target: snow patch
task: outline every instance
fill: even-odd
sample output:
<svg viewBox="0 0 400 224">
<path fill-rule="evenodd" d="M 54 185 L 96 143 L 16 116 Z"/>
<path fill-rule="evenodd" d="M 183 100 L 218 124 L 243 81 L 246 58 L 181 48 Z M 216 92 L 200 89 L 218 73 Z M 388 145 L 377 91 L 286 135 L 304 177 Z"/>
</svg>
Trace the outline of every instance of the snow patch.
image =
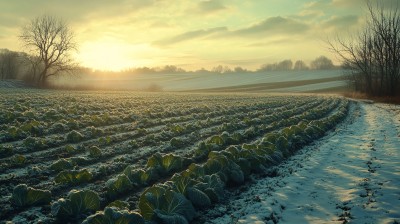
<svg viewBox="0 0 400 224">
<path fill-rule="evenodd" d="M 359 223 L 398 223 L 400 219 L 400 152 L 400 107 L 392 107 L 382 104 L 371 104 L 359 103 L 355 106 L 352 106 L 351 115 L 344 124 L 340 125 L 326 137 L 316 143 L 301 150 L 295 155 L 282 164 L 276 167 L 278 175 L 274 177 L 268 177 L 260 180 L 238 195 L 233 197 L 226 207 L 230 208 L 220 217 L 205 222 L 214 224 L 231 223 L 346 223 L 350 222 Z M 214 211 L 210 211 L 205 214 L 207 216 Z"/>
</svg>

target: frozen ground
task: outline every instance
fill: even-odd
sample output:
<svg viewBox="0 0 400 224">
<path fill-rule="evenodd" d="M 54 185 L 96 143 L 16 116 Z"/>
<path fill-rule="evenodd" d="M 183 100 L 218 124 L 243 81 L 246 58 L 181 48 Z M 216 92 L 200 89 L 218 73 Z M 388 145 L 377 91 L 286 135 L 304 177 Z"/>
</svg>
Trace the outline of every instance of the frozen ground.
<svg viewBox="0 0 400 224">
<path fill-rule="evenodd" d="M 301 150 L 287 161 L 275 169 L 273 176 L 257 180 L 242 192 L 234 195 L 228 203 L 217 205 L 216 208 L 204 214 L 209 223 L 337 223 L 400 223 L 400 217 L 400 106 L 392 106 L 381 104 L 372 104 L 360 103 L 351 107 L 352 114 L 342 125 L 318 142 Z"/>
<path fill-rule="evenodd" d="M 312 80 L 316 80 L 337 78 L 339 80 L 343 74 L 343 70 L 329 70 L 315 71 L 311 70 L 309 71 L 278 71 L 268 72 L 246 73 L 240 74 L 236 73 L 232 74 L 173 74 L 152 74 L 132 75 L 125 77 L 108 77 L 106 78 L 82 77 L 78 79 L 79 83 L 76 83 L 76 77 L 69 79 L 61 79 L 59 84 L 69 84 L 73 86 L 97 87 L 101 88 L 122 89 L 151 90 L 153 89 L 165 91 L 178 91 L 199 90 L 219 88 L 268 83 L 297 82 Z M 338 86 L 337 82 L 333 82 L 320 86 L 310 86 L 313 88 L 329 88 Z M 305 86 L 298 88 L 294 92 L 299 92 L 309 91 L 309 86 Z M 268 88 L 262 90 L 267 92 Z"/>
<path fill-rule="evenodd" d="M 319 83 L 306 85 L 302 85 L 293 87 L 283 88 L 274 89 L 273 91 L 280 92 L 300 92 L 311 91 L 320 90 L 338 87 L 346 86 L 346 81 L 342 80 L 340 80 L 338 81 L 325 82 Z"/>
</svg>

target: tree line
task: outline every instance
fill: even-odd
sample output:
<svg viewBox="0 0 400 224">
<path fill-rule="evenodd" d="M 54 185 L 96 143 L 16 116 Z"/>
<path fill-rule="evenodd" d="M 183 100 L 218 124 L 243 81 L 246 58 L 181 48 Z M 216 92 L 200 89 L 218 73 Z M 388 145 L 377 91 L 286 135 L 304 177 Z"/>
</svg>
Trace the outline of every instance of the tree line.
<svg viewBox="0 0 400 224">
<path fill-rule="evenodd" d="M 201 68 L 193 71 L 186 70 L 174 65 L 167 65 L 159 67 L 142 67 L 125 69 L 119 72 L 93 70 L 92 68 L 88 68 L 77 66 L 74 67 L 75 73 L 80 74 L 119 74 L 123 75 L 136 74 L 182 74 L 186 73 L 211 74 L 224 74 L 245 73 L 270 71 L 309 70 L 319 70 L 334 69 L 339 68 L 333 64 L 331 60 L 324 56 L 320 56 L 311 62 L 309 66 L 301 60 L 299 60 L 294 63 L 290 60 L 284 60 L 278 63 L 264 64 L 254 71 L 249 70 L 240 66 L 236 66 L 232 68 L 228 66 L 220 65 L 214 67 L 210 69 Z M 39 75 L 43 74 L 44 65 L 39 58 L 23 52 L 17 52 L 6 49 L 0 49 L 0 77 L 2 80 L 7 79 L 21 79 L 31 84 L 42 84 L 44 80 L 51 76 L 42 77 Z"/>
<path fill-rule="evenodd" d="M 32 72 L 29 68 L 30 68 L 30 56 L 27 54 L 23 52 L 19 52 L 11 51 L 7 49 L 0 49 L 0 76 L 1 80 L 8 79 L 25 79 L 25 77 L 27 77 L 31 76 Z"/>
<path fill-rule="evenodd" d="M 293 61 L 289 59 L 278 62 L 277 63 L 267 64 L 262 65 L 257 71 L 284 71 L 295 70 L 299 71 L 304 70 L 327 70 L 339 68 L 333 64 L 332 60 L 328 58 L 325 56 L 320 56 L 315 59 L 308 65 L 302 60 L 297 60 L 294 64 Z"/>
</svg>

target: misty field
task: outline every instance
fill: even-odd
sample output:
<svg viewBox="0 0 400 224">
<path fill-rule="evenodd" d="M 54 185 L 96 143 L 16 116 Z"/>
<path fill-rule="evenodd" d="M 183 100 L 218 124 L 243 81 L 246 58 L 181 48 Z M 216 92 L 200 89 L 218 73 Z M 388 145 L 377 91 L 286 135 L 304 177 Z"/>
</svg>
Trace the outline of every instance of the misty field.
<svg viewBox="0 0 400 224">
<path fill-rule="evenodd" d="M 341 98 L 300 95 L 296 96 L 249 94 L 236 95 L 109 92 L 65 92 L 45 90 L 7 90 L 2 92 L 0 115 L 0 146 L 1 220 L 17 223 L 37 223 L 68 222 L 104 223 L 111 219 L 124 219 L 123 223 L 143 223 L 145 219 L 163 223 L 182 223 L 195 222 L 198 217 L 196 211 L 203 211 L 226 199 L 224 195 L 226 191 L 246 183 L 252 174 L 260 174 L 292 155 L 295 151 L 321 137 L 343 119 L 347 114 L 349 102 Z"/>
</svg>

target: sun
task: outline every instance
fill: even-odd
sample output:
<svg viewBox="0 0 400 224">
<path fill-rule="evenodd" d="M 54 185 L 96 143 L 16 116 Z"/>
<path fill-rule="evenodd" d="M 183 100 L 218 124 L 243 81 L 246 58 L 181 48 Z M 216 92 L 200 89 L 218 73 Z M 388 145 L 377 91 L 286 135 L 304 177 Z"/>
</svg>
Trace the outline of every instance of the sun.
<svg viewBox="0 0 400 224">
<path fill-rule="evenodd" d="M 78 59 L 83 66 L 95 69 L 104 70 L 114 71 L 118 71 L 132 67 L 141 67 L 140 60 L 134 58 L 135 53 L 138 49 L 133 45 L 126 44 L 122 43 L 107 41 L 98 41 L 94 42 L 87 42 L 82 45 L 77 56 Z"/>
</svg>

